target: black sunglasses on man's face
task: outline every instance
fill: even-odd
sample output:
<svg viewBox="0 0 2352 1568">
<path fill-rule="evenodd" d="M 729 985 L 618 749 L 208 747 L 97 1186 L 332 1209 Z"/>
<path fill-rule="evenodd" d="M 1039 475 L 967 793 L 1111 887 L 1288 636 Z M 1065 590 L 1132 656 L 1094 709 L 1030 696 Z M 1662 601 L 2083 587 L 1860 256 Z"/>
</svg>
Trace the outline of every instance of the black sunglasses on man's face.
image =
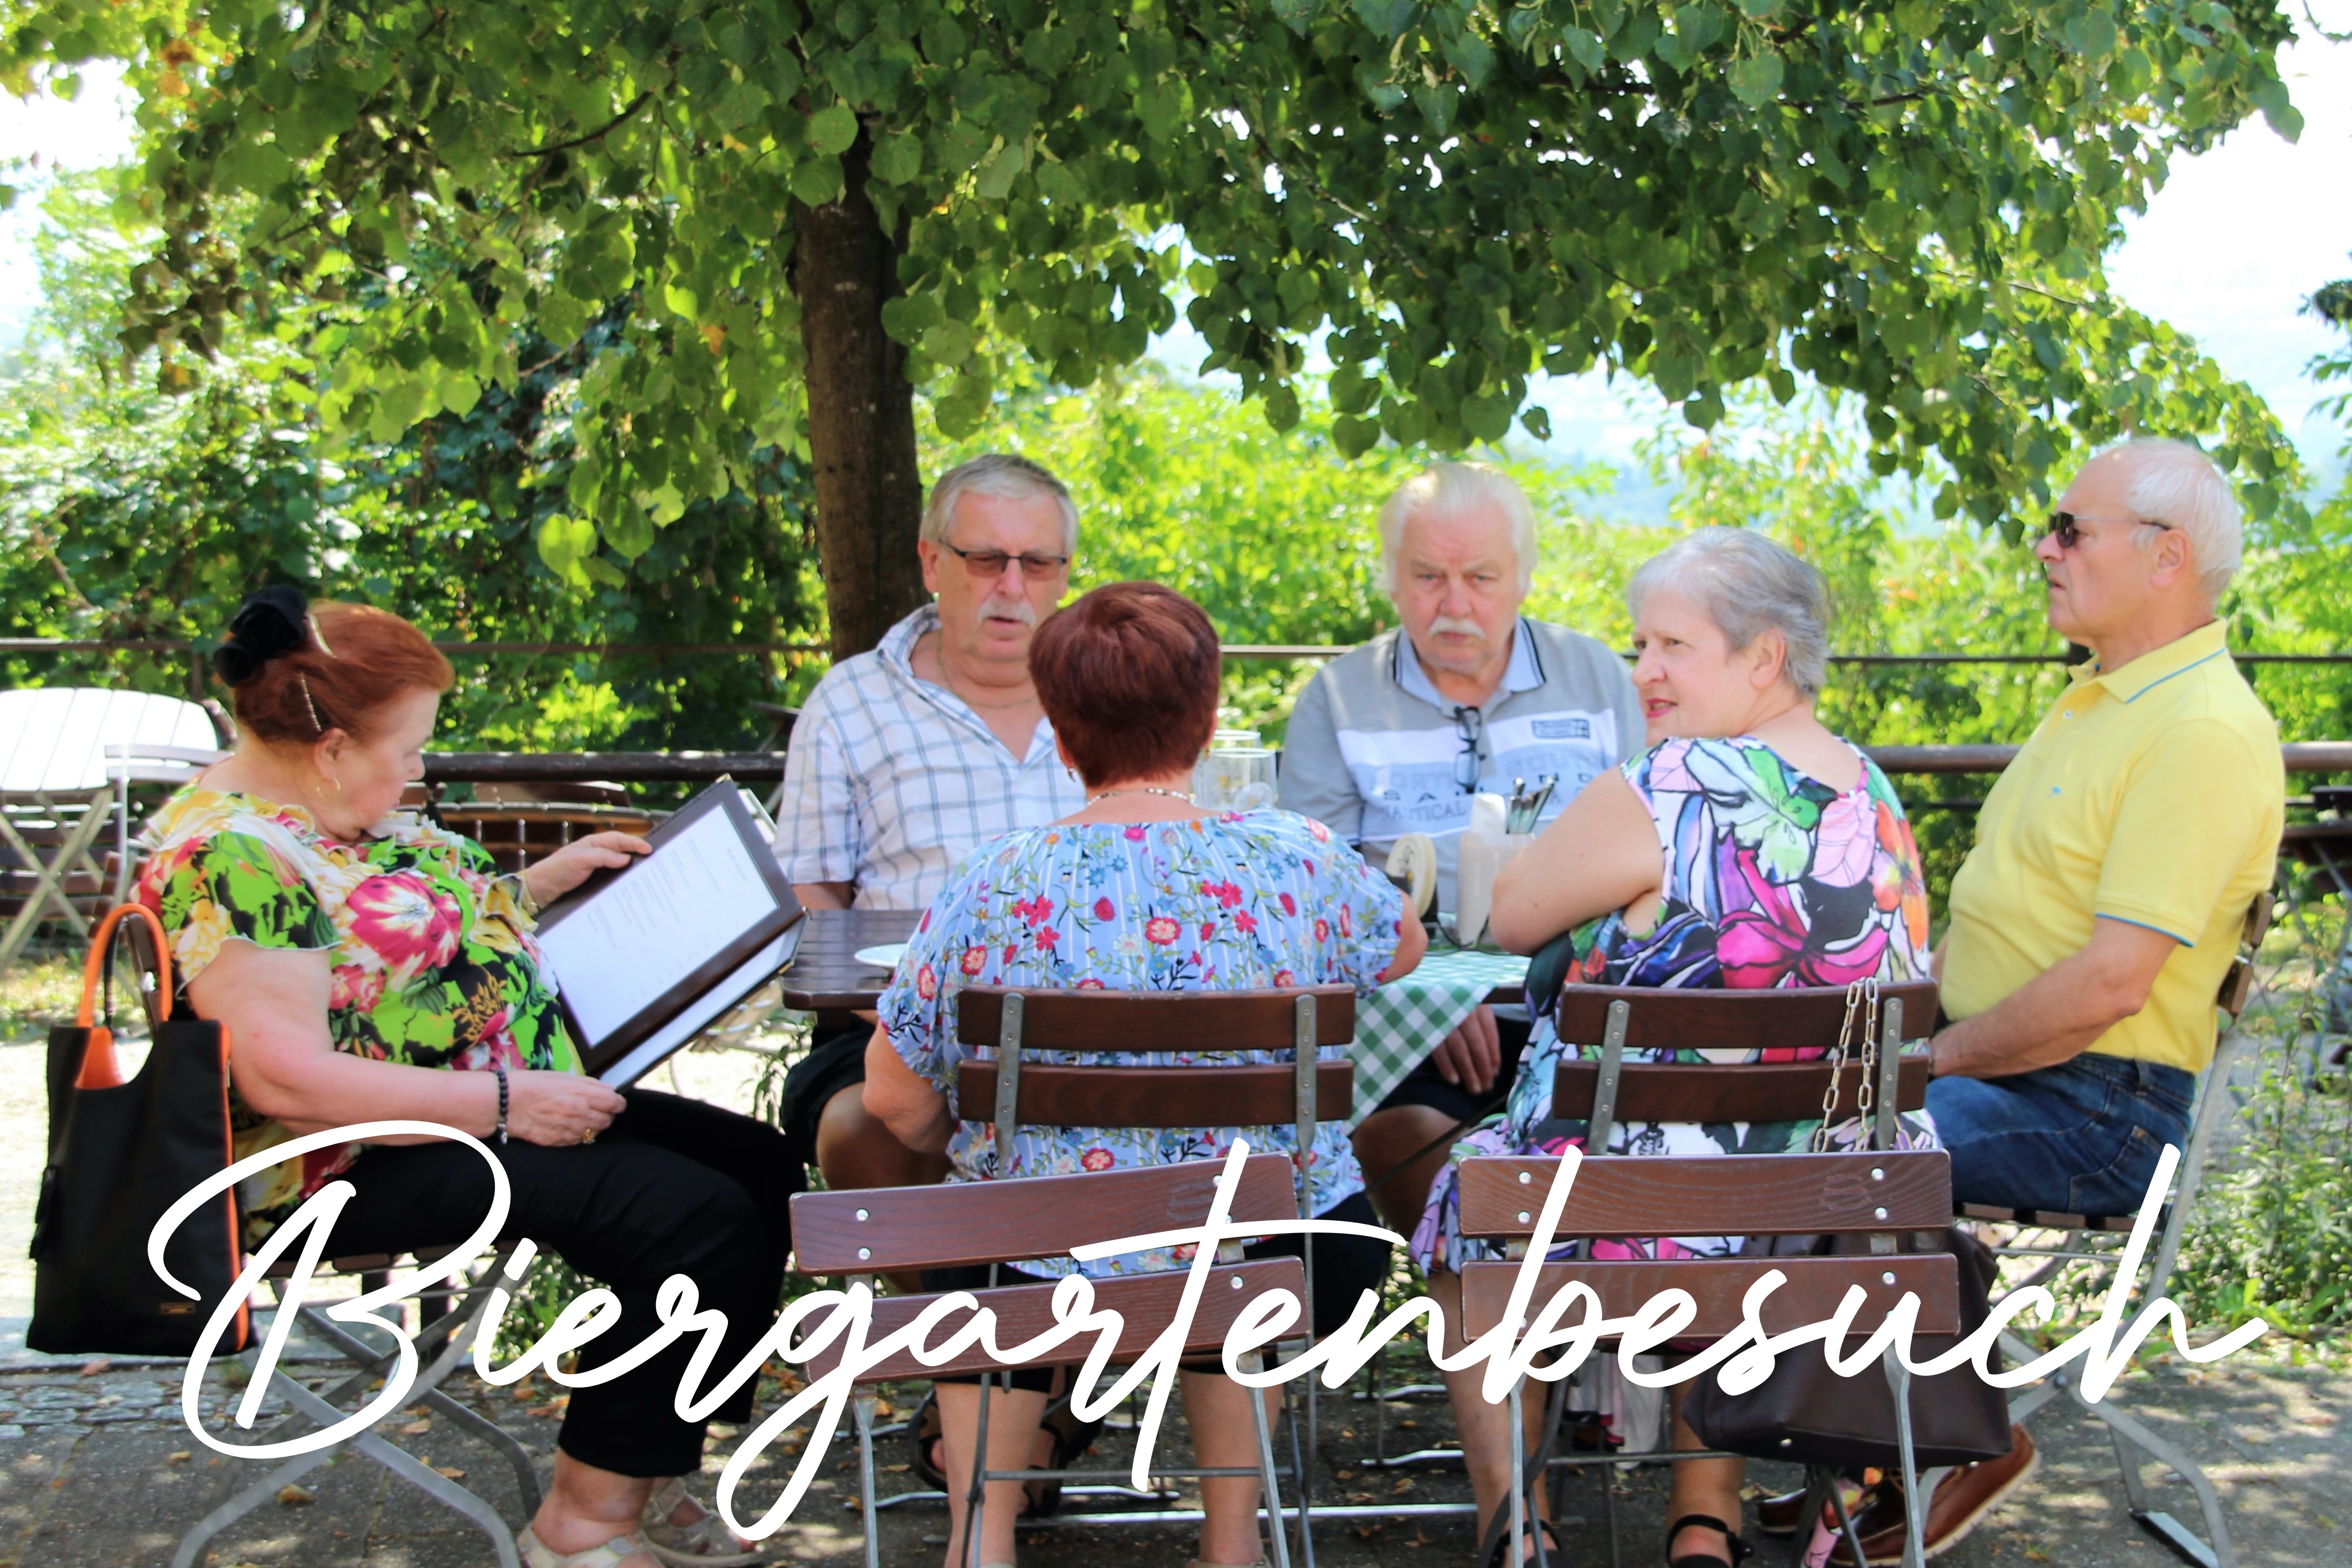
<svg viewBox="0 0 2352 1568">
<path fill-rule="evenodd" d="M 2062 550 L 2071 550 L 2077 544 L 2081 537 L 2079 525 L 2084 522 L 2114 523 L 2124 526 L 2144 525 L 2169 531 L 2173 525 L 2149 519 L 2093 518 L 2081 516 L 2065 510 L 2055 510 L 2049 514 L 2042 538 L 2054 538 Z"/>
</svg>

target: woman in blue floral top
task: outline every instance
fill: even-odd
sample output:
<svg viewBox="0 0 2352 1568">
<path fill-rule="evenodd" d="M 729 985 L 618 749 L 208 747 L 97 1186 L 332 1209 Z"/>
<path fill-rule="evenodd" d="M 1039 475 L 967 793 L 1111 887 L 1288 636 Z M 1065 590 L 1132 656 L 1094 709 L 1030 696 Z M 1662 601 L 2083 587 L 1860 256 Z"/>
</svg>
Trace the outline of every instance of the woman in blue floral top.
<svg viewBox="0 0 2352 1568">
<path fill-rule="evenodd" d="M 1222 1158 L 1235 1140 L 1296 1155 L 1288 1125 L 1173 1131 L 1025 1127 L 1001 1164 L 991 1123 L 953 1121 L 949 1100 L 958 1062 L 972 1053 L 956 1041 L 957 990 L 971 984 L 1192 992 L 1346 984 L 1363 994 L 1411 969 L 1425 945 L 1419 923 L 1403 921 L 1399 891 L 1319 824 L 1281 810 L 1208 814 L 1188 795 L 1192 765 L 1213 729 L 1220 668 L 1215 631 L 1197 605 L 1156 584 L 1114 584 L 1085 595 L 1040 627 L 1031 651 L 1032 676 L 1066 760 L 1087 784 L 1087 807 L 1053 826 L 1012 834 L 973 852 L 927 912 L 879 1006 L 880 1029 L 869 1052 L 865 1104 L 910 1147 L 948 1152 L 954 1181 L 1055 1175 Z M 1255 1445 L 1244 1391 L 1218 1373 L 1185 1371 L 1181 1380 L 1198 1462 L 1212 1467 L 1253 1467 Z M 1358 1237 L 1320 1237 L 1314 1251 L 1318 1331 L 1328 1331 L 1385 1273 L 1387 1247 Z M 1201 1563 L 1246 1565 L 1259 1561 L 1255 1478 L 1204 1479 Z M 1319 1215 L 1376 1223 L 1343 1127 L 1325 1122 L 1307 1155 L 1310 1194 Z M 1045 1376 L 1016 1374 L 1014 1392 L 991 1410 L 990 1468 L 1013 1469 L 1029 1461 L 1030 1432 L 1045 1405 Z M 949 1476 L 968 1475 L 977 1430 L 977 1386 L 940 1382 Z M 1080 1266 L 1066 1258 L 1034 1260 L 1015 1272 L 1034 1277 L 1142 1272 L 1185 1267 L 1180 1252 L 1165 1250 Z M 1018 1483 L 992 1484 L 978 1562 L 1012 1563 Z M 1203 1051 L 1070 1054 L 1073 1064 L 1135 1066 L 1235 1065 L 1272 1055 Z M 962 1489 L 951 1486 L 948 1565 L 964 1563 Z M 1293 1237 L 1250 1249 L 1255 1257 L 1299 1249 Z"/>
</svg>

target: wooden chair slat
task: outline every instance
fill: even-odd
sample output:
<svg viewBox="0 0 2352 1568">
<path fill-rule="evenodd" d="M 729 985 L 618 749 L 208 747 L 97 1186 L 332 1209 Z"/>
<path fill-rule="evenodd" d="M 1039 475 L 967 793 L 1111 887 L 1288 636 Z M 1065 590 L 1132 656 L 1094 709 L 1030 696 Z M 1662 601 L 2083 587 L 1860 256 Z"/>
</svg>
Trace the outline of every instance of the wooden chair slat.
<svg viewBox="0 0 2352 1568">
<path fill-rule="evenodd" d="M 1633 1121 L 1727 1122 L 1802 1121 L 1818 1119 L 1831 1073 L 1828 1062 L 1725 1065 L 1628 1063 L 1621 1068 L 1615 1115 L 1619 1122 Z M 1555 1069 L 1552 1110 L 1557 1116 L 1575 1118 L 1590 1116 L 1601 1069 L 1598 1061 L 1561 1061 Z M 1897 1110 L 1910 1112 L 1924 1107 L 1929 1074 L 1929 1056 L 1922 1052 L 1904 1055 L 1898 1065 Z M 1849 1060 L 1840 1074 L 1840 1090 L 1832 1120 L 1855 1115 L 1864 1072 L 1861 1062 Z"/>
<path fill-rule="evenodd" d="M 1356 995 L 1349 986 L 1318 986 L 1274 990 L 1149 992 L 1017 989 L 1024 997 L 1023 1046 L 1038 1050 L 1144 1052 L 1177 1050 L 1194 1051 L 1289 1050 L 1294 1046 L 1296 998 L 1306 994 L 1317 997 L 1317 1046 L 1344 1046 L 1354 1040 Z M 1000 1038 L 1003 987 L 967 986 L 959 992 L 959 1042 L 968 1045 L 994 1047 Z M 1205 1125 L 1234 1124 L 1222 1116 Z"/>
<path fill-rule="evenodd" d="M 1944 1230 L 1952 1215 L 1948 1154 L 1939 1150 L 1872 1153 L 1740 1155 L 1687 1159 L 1632 1156 L 1594 1157 L 1582 1162 L 1556 1234 L 1559 1237 L 1682 1235 L 1782 1235 Z M 1460 1170 L 1460 1228 L 1466 1237 L 1506 1237 L 1528 1235 L 1560 1161 L 1554 1157 L 1492 1156 L 1465 1160 Z"/>
<path fill-rule="evenodd" d="M 793 1234 L 799 1269 L 809 1274 L 875 1273 L 1004 1262 L 1060 1255 L 1072 1247 L 1197 1225 L 1208 1213 L 1223 1161 L 1202 1162 L 1077 1175 L 799 1194 L 792 1198 Z M 1229 1213 L 1238 1221 L 1297 1219 L 1292 1164 L 1280 1155 L 1249 1157 Z"/>
<path fill-rule="evenodd" d="M 1698 1313 L 1683 1334 L 1695 1339 L 1717 1339 L 1740 1327 L 1747 1292 L 1763 1274 L 1777 1268 L 1788 1277 L 1768 1300 L 1759 1317 L 1769 1331 L 1779 1333 L 1832 1317 L 1850 1286 L 1863 1286 L 1867 1297 L 1853 1323 L 1856 1337 L 1873 1331 L 1906 1291 L 1919 1297 L 1917 1332 L 1942 1334 L 1958 1333 L 1957 1261 L 1950 1254 L 1903 1256 L 1548 1263 L 1542 1266 L 1532 1301 L 1535 1311 L 1572 1282 L 1582 1282 L 1598 1293 L 1607 1316 L 1626 1317 L 1660 1292 L 1677 1289 L 1692 1296 Z M 1464 1332 L 1474 1339 L 1501 1321 L 1519 1264 L 1480 1261 L 1463 1269 Z M 1581 1309 L 1570 1308 L 1563 1327 L 1581 1321 Z"/>
<path fill-rule="evenodd" d="M 1844 988 L 1816 987 L 1762 990 L 1688 989 L 1570 985 L 1562 988 L 1557 1012 L 1559 1037 L 1574 1044 L 1598 1044 L 1602 1040 L 1610 1003 L 1622 999 L 1630 1005 L 1626 1050 L 1675 1047 L 1694 1048 L 1834 1047 L 1845 1016 Z M 1906 1038 L 1923 1038 L 1932 1032 L 1937 1014 L 1937 988 L 1933 981 L 1916 981 L 1881 986 L 1880 1000 L 1901 999 Z"/>
<path fill-rule="evenodd" d="M 1019 1083 L 1016 1115 L 1022 1126 L 1145 1128 L 1156 1129 L 1286 1124 L 1296 1121 L 1296 1079 L 1293 1066 L 1140 1068 L 1074 1068 L 1024 1061 Z M 957 1067 L 957 1115 L 963 1121 L 993 1121 L 999 1073 L 996 1061 L 966 1059 Z M 1316 1110 L 1319 1121 L 1341 1121 L 1352 1113 L 1353 1065 L 1342 1060 L 1317 1064 Z"/>
<path fill-rule="evenodd" d="M 1216 1349 L 1244 1307 L 1265 1295 L 1285 1289 L 1304 1301 L 1305 1269 L 1297 1258 L 1281 1258 L 1213 1268 L 1184 1342 L 1187 1351 Z M 1175 1319 L 1187 1275 L 1181 1270 L 1096 1280 L 1095 1307 L 1118 1312 L 1123 1319 L 1113 1363 L 1131 1363 L 1143 1353 Z M 980 1303 L 996 1313 L 995 1342 L 1008 1349 L 1052 1327 L 1054 1285 L 1034 1283 L 972 1292 Z M 979 1372 L 997 1363 L 977 1348 L 935 1366 L 926 1365 L 908 1351 L 884 1361 L 866 1375 L 869 1382 L 892 1381 Z M 868 1344 L 904 1326 L 939 1296 L 924 1295 L 877 1299 Z M 1097 1337 L 1087 1333 L 1025 1365 L 1075 1365 L 1089 1355 Z M 808 1377 L 820 1378 L 840 1363 L 838 1340 L 809 1363 Z M 970 1320 L 961 1313 L 951 1317 L 929 1336 L 932 1343 L 943 1342 Z"/>
</svg>

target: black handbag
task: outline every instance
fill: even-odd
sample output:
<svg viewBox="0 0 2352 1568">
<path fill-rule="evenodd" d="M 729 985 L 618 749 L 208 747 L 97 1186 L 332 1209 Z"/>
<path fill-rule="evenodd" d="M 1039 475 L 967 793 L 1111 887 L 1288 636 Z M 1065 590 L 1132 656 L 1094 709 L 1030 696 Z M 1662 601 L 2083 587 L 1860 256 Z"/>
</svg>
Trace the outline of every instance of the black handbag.
<svg viewBox="0 0 2352 1568">
<path fill-rule="evenodd" d="M 36 1266 L 34 1311 L 26 1343 L 45 1353 L 192 1354 L 205 1323 L 240 1272 L 240 1217 L 233 1190 L 186 1218 L 163 1247 L 165 1267 L 199 1294 L 192 1300 L 166 1286 L 148 1263 L 149 1234 L 171 1205 L 233 1163 L 227 1034 L 217 1023 L 170 1016 L 173 987 L 166 935 L 153 911 L 131 903 L 108 912 L 94 934 L 76 1023 L 51 1028 L 48 1043 L 49 1142 L 30 1251 Z M 152 931 L 156 999 L 148 1058 L 135 1076 L 125 1080 L 116 1059 L 112 1026 L 111 948 L 126 917 L 139 918 Z M 250 1340 L 249 1311 L 241 1306 L 219 1350 L 241 1351 Z M 104 1017 L 94 1016 L 101 984 L 107 993 Z"/>
<path fill-rule="evenodd" d="M 1844 1468 L 1872 1466 L 1893 1472 L 1899 1465 L 1893 1390 L 1875 1363 L 1847 1378 L 1831 1372 L 1823 1347 L 1816 1342 L 1782 1353 L 1764 1383 L 1742 1394 L 1726 1394 L 1713 1374 L 1700 1376 L 1685 1394 L 1680 1413 L 1706 1447 L 1754 1457 Z M 1909 1394 L 1915 1463 L 1923 1469 L 2000 1458 L 2011 1452 L 2011 1436 L 2005 1393 L 1982 1380 L 1972 1363 L 1948 1372 L 1910 1379 Z M 1924 1248 L 1906 1235 L 1899 1251 L 1950 1251 L 1957 1261 L 1962 1337 L 1984 1322 L 1997 1265 L 1992 1254 L 1972 1237 L 1954 1227 Z M 1864 1254 L 1868 1249 L 1865 1237 L 1752 1237 L 1742 1256 L 1774 1257 Z M 1960 1342 L 1955 1336 L 1914 1335 L 1912 1361 L 1923 1361 Z"/>
<path fill-rule="evenodd" d="M 1901 1463 L 1893 1389 L 1876 1365 L 1844 1378 L 1831 1370 L 1824 1347 L 1815 1342 L 1780 1355 L 1764 1383 L 1740 1394 L 1726 1394 L 1715 1374 L 1700 1376 L 1684 1396 L 1680 1414 L 1706 1447 L 1724 1451 L 1809 1464 L 1898 1470 Z M 2005 1457 L 2011 1450 L 2011 1431 L 2004 1392 L 1984 1381 L 1970 1363 L 1931 1377 L 1913 1375 L 1908 1387 L 1915 1464 L 1921 1469 Z M 1948 1351 L 1985 1321 L 1998 1266 L 1992 1254 L 1966 1232 L 1951 1229 L 1899 1236 L 1897 1252 L 1947 1252 L 1955 1256 L 1961 1336 L 1915 1334 L 1911 1358 L 1915 1363 Z M 1867 1236 L 1749 1237 L 1741 1255 L 1752 1258 L 1868 1255 Z M 1876 984 L 1869 982 L 1860 1041 L 1865 1086 L 1879 1077 Z M 1857 1021 L 1852 990 L 1832 1066 L 1832 1072 L 1843 1067 Z M 1830 1142 L 1826 1119 L 1814 1136 L 1816 1152 Z"/>
</svg>

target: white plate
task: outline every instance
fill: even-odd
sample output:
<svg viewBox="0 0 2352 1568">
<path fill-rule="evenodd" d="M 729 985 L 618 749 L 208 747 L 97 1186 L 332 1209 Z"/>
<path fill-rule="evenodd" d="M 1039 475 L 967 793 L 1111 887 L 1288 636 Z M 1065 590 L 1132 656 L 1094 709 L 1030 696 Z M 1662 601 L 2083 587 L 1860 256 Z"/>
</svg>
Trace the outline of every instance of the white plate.
<svg viewBox="0 0 2352 1568">
<path fill-rule="evenodd" d="M 878 968 L 894 970 L 908 950 L 908 944 L 903 942 L 872 946 L 856 951 L 853 956 L 857 963 Z"/>
</svg>

